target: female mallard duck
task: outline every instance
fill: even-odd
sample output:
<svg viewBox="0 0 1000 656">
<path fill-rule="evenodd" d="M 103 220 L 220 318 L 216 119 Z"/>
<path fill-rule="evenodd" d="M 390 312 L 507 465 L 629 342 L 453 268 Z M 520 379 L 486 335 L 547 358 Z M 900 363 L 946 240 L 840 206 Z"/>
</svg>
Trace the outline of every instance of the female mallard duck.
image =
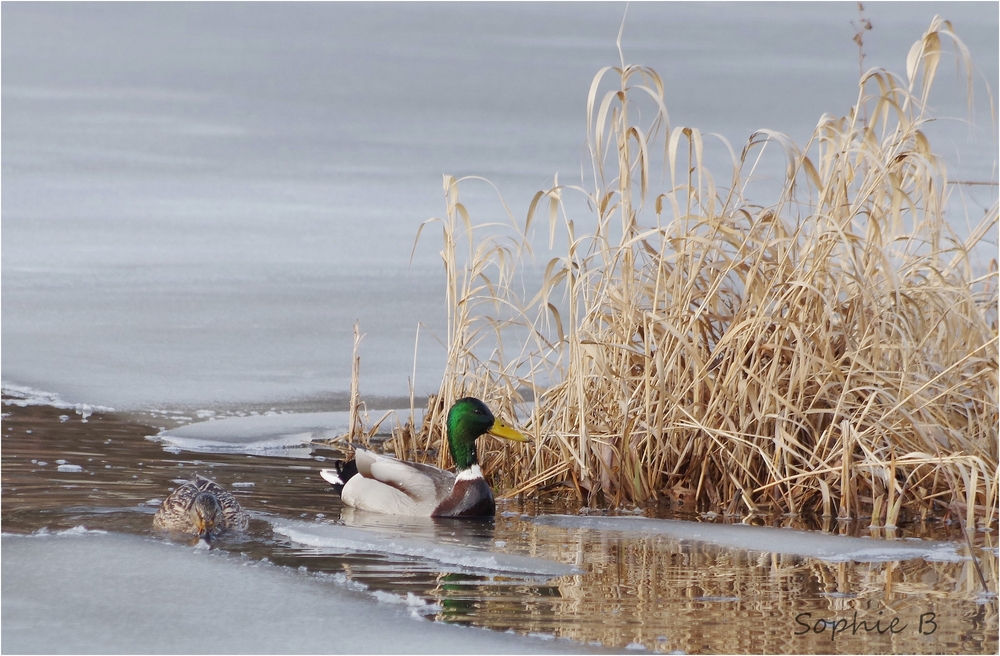
<svg viewBox="0 0 1000 656">
<path fill-rule="evenodd" d="M 232 495 L 215 482 L 199 475 L 196 480 L 185 483 L 173 491 L 160 506 L 154 517 L 153 524 L 155 528 L 165 530 L 197 535 L 208 542 L 228 530 L 246 530 L 249 523 L 249 517 Z"/>
<path fill-rule="evenodd" d="M 496 419 L 486 405 L 476 398 L 468 397 L 458 400 L 450 409 L 447 420 L 447 435 L 450 451 L 456 465 L 457 475 L 428 465 L 402 461 L 361 448 L 356 449 L 355 458 L 347 462 L 337 461 L 334 469 L 323 469 L 320 473 L 340 494 L 345 504 L 363 510 L 399 515 L 449 517 L 492 517 L 495 513 L 495 504 L 492 492 L 479 467 L 476 449 L 476 439 L 485 433 L 523 443 L 529 439 L 511 427 Z"/>
</svg>

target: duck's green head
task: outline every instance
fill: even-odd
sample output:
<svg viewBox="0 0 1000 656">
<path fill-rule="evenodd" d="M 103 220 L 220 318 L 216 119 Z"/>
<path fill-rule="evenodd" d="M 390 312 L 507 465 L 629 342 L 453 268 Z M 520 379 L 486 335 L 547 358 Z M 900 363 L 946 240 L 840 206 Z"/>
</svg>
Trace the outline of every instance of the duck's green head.
<svg viewBox="0 0 1000 656">
<path fill-rule="evenodd" d="M 218 500 L 212 493 L 203 491 L 198 494 L 193 501 L 190 511 L 190 516 L 199 537 L 208 541 L 215 537 L 216 528 L 223 522 L 223 512 Z"/>
<path fill-rule="evenodd" d="M 481 401 L 473 397 L 468 397 L 457 400 L 448 413 L 447 431 L 450 450 L 459 472 L 478 464 L 476 449 L 476 439 L 486 433 L 512 441 L 525 442 L 529 439 L 508 425 L 496 419 L 487 406 Z"/>
</svg>

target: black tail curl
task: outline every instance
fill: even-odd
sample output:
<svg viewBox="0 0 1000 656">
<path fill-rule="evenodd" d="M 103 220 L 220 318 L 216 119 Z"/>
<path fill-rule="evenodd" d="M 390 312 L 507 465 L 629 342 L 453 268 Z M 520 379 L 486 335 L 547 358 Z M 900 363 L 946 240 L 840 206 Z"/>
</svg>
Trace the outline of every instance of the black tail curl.
<svg viewBox="0 0 1000 656">
<path fill-rule="evenodd" d="M 331 483 L 334 490 L 339 494 L 341 494 L 344 486 L 352 477 L 358 474 L 356 460 L 353 459 L 345 462 L 338 460 L 333 463 L 339 479 L 340 483 Z"/>
</svg>

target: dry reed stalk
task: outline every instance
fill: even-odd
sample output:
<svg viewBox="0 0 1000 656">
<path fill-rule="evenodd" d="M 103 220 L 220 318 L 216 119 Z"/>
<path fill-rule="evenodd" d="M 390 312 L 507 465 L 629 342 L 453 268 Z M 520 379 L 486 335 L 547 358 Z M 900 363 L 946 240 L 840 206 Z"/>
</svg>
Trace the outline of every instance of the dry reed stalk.
<svg viewBox="0 0 1000 656">
<path fill-rule="evenodd" d="M 353 328 L 354 336 L 352 355 L 352 370 L 350 388 L 349 425 L 347 437 L 348 441 L 353 443 L 357 438 L 365 432 L 362 420 L 360 415 L 361 405 L 359 390 L 360 368 L 359 345 L 364 336 L 359 334 L 359 326 L 356 322 Z"/>
<path fill-rule="evenodd" d="M 695 489 L 698 510 L 732 513 L 765 512 L 872 514 L 872 526 L 930 512 L 936 503 L 966 507 L 969 524 L 991 525 L 997 504 L 998 346 L 996 265 L 977 277 L 970 251 L 997 229 L 996 201 L 966 241 L 953 234 L 945 218 L 948 179 L 924 132 L 927 101 L 947 36 L 966 71 L 972 71 L 968 54 L 948 23 L 937 18 L 909 53 L 905 78 L 874 68 L 861 78 L 857 103 L 846 117 L 823 116 L 803 149 L 778 132 L 758 131 L 739 154 L 720 138 L 734 164 L 729 185 L 720 187 L 704 163 L 706 143 L 696 128 L 670 126 L 661 78 L 650 68 L 628 65 L 604 68 L 595 76 L 588 98 L 588 143 L 593 164 L 591 187 L 559 185 L 535 194 L 522 227 L 505 208 L 509 223 L 474 224 L 459 197 L 460 179 L 444 177 L 447 214 L 441 223 L 447 285 L 448 357 L 442 385 L 409 458 L 435 453 L 438 465 L 448 465 L 442 442 L 445 409 L 461 395 L 478 395 L 508 418 L 520 417 L 536 443 L 531 455 L 491 442 L 480 447 L 484 465 L 499 488 L 524 494 L 561 481 L 592 504 L 622 505 L 650 502 L 676 489 Z M 525 293 L 523 265 L 532 253 L 532 226 L 547 219 L 550 249 L 560 233 L 566 250 L 549 261 L 536 294 Z M 749 202 L 756 172 L 774 153 L 784 158 L 783 189 L 767 207 Z M 583 197 L 594 216 L 570 218 L 565 196 L 576 193 Z"/>
</svg>

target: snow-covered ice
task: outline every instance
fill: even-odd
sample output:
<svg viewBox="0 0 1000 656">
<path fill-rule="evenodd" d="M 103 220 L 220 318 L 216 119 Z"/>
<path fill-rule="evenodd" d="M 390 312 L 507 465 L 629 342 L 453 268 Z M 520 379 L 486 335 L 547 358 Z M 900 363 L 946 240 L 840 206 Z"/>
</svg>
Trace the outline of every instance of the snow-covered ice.
<svg viewBox="0 0 1000 656">
<path fill-rule="evenodd" d="M 435 613 L 441 611 L 442 607 L 437 604 L 430 603 L 410 592 L 403 596 L 380 590 L 376 590 L 371 593 L 377 600 L 384 603 L 399 604 L 404 605 L 410 608 L 412 613 L 419 615 L 425 615 Z"/>
<path fill-rule="evenodd" d="M 412 530 L 403 535 L 345 526 L 340 524 L 309 522 L 290 520 L 270 520 L 275 533 L 285 536 L 292 542 L 331 553 L 345 553 L 366 552 L 423 559 L 437 562 L 449 569 L 512 573 L 537 577 L 555 577 L 581 572 L 573 566 L 545 559 L 485 550 L 457 544 L 448 544 L 413 536 Z"/>
<path fill-rule="evenodd" d="M 253 455 L 275 455 L 283 457 L 309 458 L 311 451 L 309 445 L 314 441 L 332 439 L 347 434 L 349 425 L 349 412 L 318 412 L 257 415 L 242 417 L 231 417 L 198 422 L 162 431 L 150 439 L 157 439 L 167 445 L 189 451 L 202 452 L 245 453 Z M 408 415 L 408 410 L 400 410 L 396 412 L 401 418 Z M 416 414 L 420 418 L 422 411 Z"/>
<path fill-rule="evenodd" d="M 933 561 L 957 561 L 962 559 L 956 543 L 925 540 L 887 540 L 834 535 L 784 528 L 762 527 L 737 524 L 733 525 L 638 517 L 584 517 L 564 515 L 545 515 L 533 519 L 539 524 L 569 529 L 600 531 L 626 532 L 632 536 L 641 535 L 662 536 L 678 540 L 705 542 L 728 548 L 803 556 L 830 562 L 846 561 L 867 562 L 899 561 L 920 558 Z"/>
<path fill-rule="evenodd" d="M 27 386 L 4 382 L 3 391 L 8 398 L 3 401 L 8 405 L 14 405 L 19 407 L 40 406 L 47 406 L 62 409 L 72 409 L 85 421 L 94 411 L 105 412 L 115 412 L 114 408 L 110 407 L 83 403 L 70 403 L 63 400 L 57 393 L 40 390 Z M 71 418 L 67 415 L 61 415 L 60 420 L 65 421 Z"/>
<path fill-rule="evenodd" d="M 343 576 L 313 576 L 208 550 L 199 550 L 140 537 L 79 531 L 65 536 L 2 537 L 3 653 L 574 653 L 586 648 L 577 643 L 547 642 L 490 631 L 416 620 L 423 606 L 407 599 L 386 599 L 384 603 L 343 583 Z"/>
<path fill-rule="evenodd" d="M 163 431 L 151 437 L 167 445 L 194 452 L 246 453 L 256 455 L 276 455 L 285 457 L 308 458 L 311 452 L 310 443 L 315 439 L 328 439 L 345 434 L 347 425 L 347 412 L 331 412 L 239 417 L 199 422 Z"/>
</svg>

